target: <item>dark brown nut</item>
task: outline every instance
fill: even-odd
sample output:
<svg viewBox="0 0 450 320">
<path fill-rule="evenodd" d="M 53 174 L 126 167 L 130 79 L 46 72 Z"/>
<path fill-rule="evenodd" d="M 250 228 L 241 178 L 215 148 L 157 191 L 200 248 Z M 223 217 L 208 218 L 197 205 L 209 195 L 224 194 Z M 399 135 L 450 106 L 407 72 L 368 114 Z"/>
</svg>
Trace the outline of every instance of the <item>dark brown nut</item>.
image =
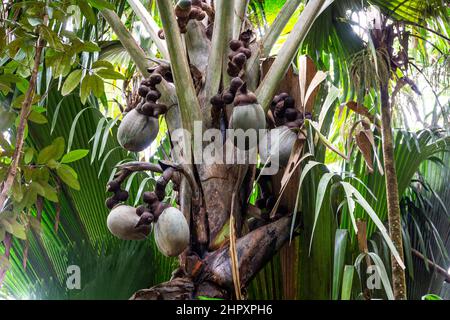
<svg viewBox="0 0 450 320">
<path fill-rule="evenodd" d="M 292 122 L 290 121 L 295 121 L 297 118 L 297 112 L 298 114 L 297 110 L 293 109 L 286 109 L 285 112 L 285 116 L 287 121 Z"/>
<path fill-rule="evenodd" d="M 175 7 L 175 15 L 179 18 L 188 18 L 192 7 L 192 2 L 188 0 L 180 0 Z"/>
<path fill-rule="evenodd" d="M 152 91 L 149 91 L 146 97 L 146 100 L 149 102 L 155 102 L 161 97 L 161 93 L 159 91 L 155 90 L 150 90 Z"/>
<path fill-rule="evenodd" d="M 230 49 L 234 51 L 236 51 L 240 48 L 245 46 L 244 45 L 242 41 L 238 40 L 231 40 L 229 44 Z"/>
<path fill-rule="evenodd" d="M 240 40 L 245 43 L 248 44 L 253 36 L 253 31 L 249 29 L 245 31 L 239 36 L 239 40 Z"/>
<path fill-rule="evenodd" d="M 253 52 L 249 49 L 244 47 L 240 47 L 242 48 L 238 48 L 240 49 L 236 51 L 239 53 L 244 53 L 248 60 L 251 57 L 252 53 Z"/>
<path fill-rule="evenodd" d="M 166 113 L 168 109 L 166 105 L 162 104 L 156 104 L 153 109 L 153 113 L 152 116 L 157 117 Z"/>
<path fill-rule="evenodd" d="M 107 191 L 110 192 L 115 192 L 119 190 L 120 190 L 120 183 L 114 180 L 110 181 L 107 185 Z"/>
<path fill-rule="evenodd" d="M 158 37 L 163 40 L 165 40 L 165 37 L 164 32 L 162 29 L 158 31 Z"/>
<path fill-rule="evenodd" d="M 227 72 L 229 76 L 233 77 L 237 77 L 239 74 L 241 70 L 241 68 L 240 68 L 233 63 L 231 62 L 229 62 L 228 65 Z"/>
<path fill-rule="evenodd" d="M 191 1 L 193 6 L 195 6 L 200 7 L 202 4 L 202 0 L 193 0 Z"/>
<path fill-rule="evenodd" d="M 154 102 L 148 102 L 144 104 L 141 109 L 141 113 L 147 116 L 153 116 L 154 108 Z"/>
<path fill-rule="evenodd" d="M 233 103 L 235 96 L 235 95 L 230 92 L 225 92 L 222 96 L 222 98 L 225 103 L 225 104 L 229 104 Z"/>
<path fill-rule="evenodd" d="M 236 77 L 232 79 L 230 85 L 230 92 L 231 92 L 235 94 L 238 90 L 243 84 L 244 83 L 242 79 L 238 77 Z"/>
<path fill-rule="evenodd" d="M 145 212 L 149 212 L 149 209 L 145 206 L 140 206 L 136 209 L 136 214 L 139 216 L 143 216 L 141 215 Z"/>
<path fill-rule="evenodd" d="M 198 18 L 202 13 L 204 14 L 202 10 L 197 7 L 193 7 L 190 12 L 189 17 L 189 19 L 194 20 L 194 19 L 198 19 Z"/>
<path fill-rule="evenodd" d="M 152 74 L 149 79 L 151 86 L 154 86 L 160 84 L 162 81 L 162 76 L 158 74 Z"/>
<path fill-rule="evenodd" d="M 245 54 L 241 53 L 238 54 L 233 57 L 233 58 L 232 62 L 237 66 L 241 68 L 243 67 L 247 60 L 247 58 Z"/>
<path fill-rule="evenodd" d="M 124 201 L 128 200 L 129 194 L 127 191 L 123 190 L 119 191 L 115 194 L 115 196 L 116 200 L 120 201 Z"/>
<path fill-rule="evenodd" d="M 203 11 L 202 11 L 196 16 L 196 20 L 199 21 L 203 21 L 206 17 L 207 16 L 205 12 Z"/>
<path fill-rule="evenodd" d="M 215 106 L 220 108 L 225 106 L 225 102 L 223 100 L 221 95 L 219 94 L 214 96 L 213 96 L 210 101 L 211 105 Z"/>
<path fill-rule="evenodd" d="M 115 197 L 111 197 L 107 199 L 105 203 L 106 207 L 111 210 L 120 202 L 115 199 L 113 198 Z"/>
<path fill-rule="evenodd" d="M 150 90 L 149 87 L 144 86 L 140 86 L 138 90 L 138 94 L 142 97 L 146 97 L 146 96 Z"/>
<path fill-rule="evenodd" d="M 284 100 L 284 106 L 287 108 L 295 108 L 295 101 L 293 97 L 289 96 Z"/>
<path fill-rule="evenodd" d="M 143 197 L 143 201 L 148 204 L 151 204 L 159 200 L 154 192 L 144 192 Z"/>
<path fill-rule="evenodd" d="M 141 85 L 143 86 L 150 87 L 151 85 L 150 81 L 148 80 L 150 79 L 145 79 L 141 81 Z M 149 73 L 152 73 L 154 70 L 155 69 L 149 68 L 148 69 Z"/>
<path fill-rule="evenodd" d="M 306 119 L 307 119 L 311 120 L 312 118 L 312 114 L 309 112 L 305 112 L 304 117 Z"/>
</svg>

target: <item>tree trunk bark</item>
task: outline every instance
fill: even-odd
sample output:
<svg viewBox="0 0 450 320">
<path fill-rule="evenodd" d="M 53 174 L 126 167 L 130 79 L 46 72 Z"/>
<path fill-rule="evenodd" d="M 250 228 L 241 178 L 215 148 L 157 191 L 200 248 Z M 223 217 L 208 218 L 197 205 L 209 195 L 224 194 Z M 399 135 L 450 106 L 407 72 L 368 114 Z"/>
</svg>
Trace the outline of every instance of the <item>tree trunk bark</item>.
<svg viewBox="0 0 450 320">
<path fill-rule="evenodd" d="M 382 122 L 382 141 L 384 165 L 385 171 L 386 191 L 388 214 L 388 219 L 390 236 L 402 260 L 404 260 L 403 254 L 402 231 L 401 219 L 399 201 L 398 185 L 396 171 L 394 155 L 393 137 L 391 123 L 391 108 L 389 100 L 388 83 L 380 85 Z M 405 273 L 403 269 L 398 263 L 396 259 L 391 254 L 392 277 L 394 296 L 396 300 L 406 300 L 406 288 Z"/>
</svg>

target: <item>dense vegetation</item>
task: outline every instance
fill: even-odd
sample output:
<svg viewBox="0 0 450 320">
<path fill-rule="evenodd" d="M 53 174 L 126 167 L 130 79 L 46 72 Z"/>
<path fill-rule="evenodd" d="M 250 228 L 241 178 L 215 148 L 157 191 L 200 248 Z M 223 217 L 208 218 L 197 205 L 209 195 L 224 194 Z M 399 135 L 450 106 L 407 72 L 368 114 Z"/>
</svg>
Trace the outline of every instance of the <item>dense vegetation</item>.
<svg viewBox="0 0 450 320">
<path fill-rule="evenodd" d="M 283 1 L 255 0 L 176 1 L 166 0 L 42 0 L 34 1 L 2 1 L 0 15 L 0 298 L 100 299 L 157 298 L 310 299 L 448 299 L 450 231 L 450 155 L 449 2 L 444 0 L 422 1 L 293 0 Z M 284 128 L 291 138 L 274 136 L 287 151 L 282 168 L 277 175 L 263 175 L 270 162 L 259 145 L 259 163 L 223 164 L 194 163 L 184 139 L 181 154 L 174 138 L 179 127 L 193 134 L 196 121 L 202 121 L 203 130 L 218 129 L 220 139 L 227 128 Z M 168 237 L 148 235 L 151 226 L 164 234 L 160 218 L 168 207 L 176 207 L 183 213 L 190 230 L 188 247 L 181 253 L 161 247 Z M 138 209 L 129 213 L 147 239 L 143 241 L 123 241 L 112 235 L 107 216 L 120 201 Z M 68 267 L 75 265 L 81 270 L 81 289 L 67 287 Z M 137 142 L 139 121 L 151 127 Z M 225 154 L 235 149 L 229 140 Z"/>
</svg>

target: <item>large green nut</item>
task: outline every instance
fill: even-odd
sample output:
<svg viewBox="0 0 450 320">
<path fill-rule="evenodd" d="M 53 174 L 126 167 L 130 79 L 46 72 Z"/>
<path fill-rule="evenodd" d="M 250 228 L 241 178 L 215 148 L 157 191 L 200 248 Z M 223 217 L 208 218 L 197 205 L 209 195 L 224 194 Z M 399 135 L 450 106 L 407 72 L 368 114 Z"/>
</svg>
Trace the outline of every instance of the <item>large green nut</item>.
<svg viewBox="0 0 450 320">
<path fill-rule="evenodd" d="M 234 130 L 234 143 L 238 148 L 247 150 L 253 148 L 257 146 L 257 140 L 251 139 L 245 143 L 245 147 L 242 143 L 243 139 L 242 134 L 247 132 L 247 136 L 250 137 L 250 134 L 255 134 L 257 139 L 259 136 L 259 130 L 262 130 L 266 128 L 266 120 L 265 113 L 260 104 L 254 103 L 254 104 L 235 106 L 231 117 L 229 127 Z M 238 130 L 242 128 L 242 131 Z M 246 131 L 251 130 L 248 132 Z"/>
<path fill-rule="evenodd" d="M 150 226 L 141 226 L 137 228 L 135 227 L 139 221 L 139 217 L 136 213 L 136 209 L 133 207 L 125 205 L 119 205 L 112 209 L 107 218 L 107 226 L 110 232 L 115 236 L 120 239 L 125 240 L 144 240 L 149 235 L 150 231 Z"/>
<path fill-rule="evenodd" d="M 174 257 L 179 255 L 186 249 L 189 244 L 190 236 L 189 227 L 185 217 L 180 210 L 172 207 L 168 207 L 162 212 L 154 226 L 154 235 L 155 241 L 160 252 L 164 255 L 170 257 Z"/>
<path fill-rule="evenodd" d="M 296 140 L 297 138 L 297 134 L 286 126 L 282 126 L 269 131 L 264 135 L 263 135 L 259 143 L 259 153 L 262 163 L 266 163 L 268 160 L 273 163 L 275 162 L 281 167 L 286 167 L 289 161 L 290 156 Z"/>
<path fill-rule="evenodd" d="M 159 127 L 158 118 L 150 117 L 140 114 L 137 110 L 132 110 L 124 117 L 118 129 L 117 138 L 120 145 L 128 151 L 139 152 L 149 147 L 158 135 Z"/>
</svg>

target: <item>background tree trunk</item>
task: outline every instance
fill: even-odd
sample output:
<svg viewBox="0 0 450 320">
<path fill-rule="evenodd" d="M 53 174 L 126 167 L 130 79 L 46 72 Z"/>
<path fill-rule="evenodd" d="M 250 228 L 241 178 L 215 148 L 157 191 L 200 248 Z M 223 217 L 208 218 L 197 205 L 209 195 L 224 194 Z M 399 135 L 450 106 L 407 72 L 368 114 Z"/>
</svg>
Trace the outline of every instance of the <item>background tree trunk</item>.
<svg viewBox="0 0 450 320">
<path fill-rule="evenodd" d="M 402 260 L 404 260 L 403 252 L 402 231 L 397 177 L 394 156 L 393 137 L 391 123 L 391 112 L 388 89 L 388 83 L 380 85 L 382 122 L 382 139 L 384 166 L 385 172 L 388 215 L 389 228 L 390 236 Z M 392 277 L 394 296 L 396 300 L 406 300 L 406 286 L 405 273 L 403 269 L 398 263 L 396 259 L 391 254 L 392 273 Z"/>
</svg>

